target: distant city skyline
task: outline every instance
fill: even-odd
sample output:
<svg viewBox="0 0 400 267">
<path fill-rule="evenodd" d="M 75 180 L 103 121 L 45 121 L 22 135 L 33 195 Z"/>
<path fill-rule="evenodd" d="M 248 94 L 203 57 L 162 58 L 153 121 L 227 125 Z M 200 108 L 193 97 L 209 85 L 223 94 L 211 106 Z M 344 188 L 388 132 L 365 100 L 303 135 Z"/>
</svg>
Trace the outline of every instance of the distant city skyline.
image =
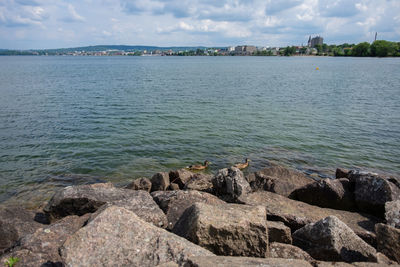
<svg viewBox="0 0 400 267">
<path fill-rule="evenodd" d="M 223 0 L 219 1 L 203 0 L 83 0 L 60 1 L 39 0 L 0 0 L 0 49 L 46 49 L 104 44 L 111 45 L 195 46 L 217 47 L 243 45 L 268 46 L 307 45 L 308 36 L 324 36 L 324 43 L 329 44 L 372 42 L 377 31 L 378 38 L 393 41 L 400 41 L 400 1 L 392 0 L 285 0 L 279 1 L 267 0 Z"/>
</svg>

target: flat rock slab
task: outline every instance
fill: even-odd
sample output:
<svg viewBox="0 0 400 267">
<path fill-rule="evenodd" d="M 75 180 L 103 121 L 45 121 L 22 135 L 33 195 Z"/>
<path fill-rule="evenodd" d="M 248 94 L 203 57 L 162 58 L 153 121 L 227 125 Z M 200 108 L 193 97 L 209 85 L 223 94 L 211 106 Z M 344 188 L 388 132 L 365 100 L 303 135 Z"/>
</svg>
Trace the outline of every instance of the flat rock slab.
<svg viewBox="0 0 400 267">
<path fill-rule="evenodd" d="M 315 260 L 306 252 L 300 248 L 289 244 L 286 244 L 274 242 L 270 244 L 268 257 L 277 258 L 292 259 L 296 259 L 305 260 L 311 262 Z"/>
<path fill-rule="evenodd" d="M 253 191 L 263 190 L 273 192 L 285 196 L 289 196 L 293 191 L 306 185 L 314 182 L 314 180 L 308 177 L 302 173 L 282 166 L 276 165 L 264 169 L 249 175 L 247 179 L 249 182 Z"/>
<path fill-rule="evenodd" d="M 88 219 L 90 214 L 82 216 L 68 216 L 47 227 L 38 229 L 33 233 L 22 238 L 17 246 L 9 253 L 3 256 L 2 261 L 11 257 L 16 257 L 20 259 L 18 265 L 25 266 L 41 266 L 47 263 L 57 264 L 61 265 L 62 261 L 58 251 L 67 238 L 81 228 Z"/>
<path fill-rule="evenodd" d="M 354 262 L 376 262 L 376 250 L 365 242 L 359 237 L 345 224 L 333 215 L 314 223 L 309 224 L 298 230 L 293 233 L 293 243 L 307 252 L 314 258 L 318 260 Z"/>
<path fill-rule="evenodd" d="M 157 226 L 163 227 L 167 227 L 167 220 L 165 216 L 148 192 L 141 190 L 136 191 L 128 189 L 115 188 L 111 183 L 103 183 L 99 184 L 74 186 L 70 186 L 63 189 L 56 193 L 43 210 L 52 217 L 53 221 L 69 215 L 76 215 L 80 216 L 89 213 L 95 212 L 102 206 L 106 204 L 111 205 L 117 205 L 128 209 L 134 212 L 140 217 L 147 221 L 152 223 Z"/>
<path fill-rule="evenodd" d="M 173 232 L 178 235 L 184 237 L 190 241 L 207 249 L 218 255 L 229 256 L 240 256 L 265 257 L 268 252 L 268 234 L 266 220 L 266 212 L 264 206 L 253 206 L 234 204 L 228 204 L 213 206 L 202 203 L 196 203 L 186 210 L 174 227 Z"/>
<path fill-rule="evenodd" d="M 195 203 L 199 202 L 206 203 L 212 205 L 218 205 L 226 203 L 215 196 L 205 192 L 201 192 L 193 190 L 179 190 L 177 191 L 156 191 L 151 194 L 154 200 L 165 213 L 168 221 L 168 225 L 167 229 L 172 230 L 176 223 L 179 219 L 185 210 L 191 206 Z"/>
<path fill-rule="evenodd" d="M 274 221 L 267 221 L 268 232 L 269 240 L 270 243 L 275 242 L 283 243 L 292 244 L 291 229 L 288 227 L 282 222 Z"/>
<path fill-rule="evenodd" d="M 376 226 L 377 240 L 378 245 L 377 246 L 377 250 L 385 255 L 390 259 L 396 261 L 400 264 L 400 229 L 395 228 L 391 226 L 383 224 L 377 224 Z"/>
<path fill-rule="evenodd" d="M 20 238 L 28 234 L 32 233 L 37 229 L 44 226 L 43 225 L 35 221 L 36 212 L 28 210 L 15 206 L 0 206 L 0 255 L 5 249 L 9 248 L 15 244 Z"/>
<path fill-rule="evenodd" d="M 316 207 L 303 202 L 292 200 L 277 194 L 265 191 L 249 194 L 239 199 L 242 202 L 249 205 L 265 205 L 267 212 L 268 220 L 282 221 L 294 231 L 306 225 L 306 224 L 316 222 L 331 215 L 335 216 L 345 223 L 348 226 L 359 236 L 371 245 L 376 245 L 375 226 L 380 220 L 372 216 L 353 212 Z"/>
<path fill-rule="evenodd" d="M 245 266 L 252 267 L 305 267 L 311 267 L 312 265 L 306 261 L 302 260 L 291 259 L 273 258 L 257 258 L 243 257 L 221 256 L 213 256 L 209 257 L 201 256 L 196 257 L 190 257 L 188 261 L 185 265 L 185 267 L 209 267 L 213 266 L 222 267 L 241 267 Z"/>
<path fill-rule="evenodd" d="M 212 253 L 184 239 L 146 222 L 142 220 L 134 213 L 126 209 L 115 206 L 110 206 L 105 209 L 94 218 L 84 227 L 68 238 L 60 250 L 60 253 L 66 266 L 154 266 L 165 263 L 171 262 L 181 263 L 193 256 L 212 256 Z"/>
</svg>

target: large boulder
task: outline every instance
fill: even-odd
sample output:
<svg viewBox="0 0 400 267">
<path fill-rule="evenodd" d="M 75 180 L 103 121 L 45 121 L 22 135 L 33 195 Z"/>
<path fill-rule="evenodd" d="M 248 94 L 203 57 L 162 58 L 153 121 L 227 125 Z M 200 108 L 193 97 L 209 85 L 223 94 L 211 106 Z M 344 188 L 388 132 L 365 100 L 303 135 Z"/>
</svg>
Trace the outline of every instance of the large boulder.
<svg viewBox="0 0 400 267">
<path fill-rule="evenodd" d="M 333 180 L 333 179 L 326 178 L 306 185 L 302 187 L 297 189 L 291 193 L 289 197 L 293 199 L 308 203 L 308 204 L 315 205 L 320 207 L 352 211 L 356 210 L 356 205 L 354 199 L 354 195 L 351 189 L 351 186 L 349 180 L 345 178 L 337 179 Z"/>
<path fill-rule="evenodd" d="M 387 202 L 385 204 L 385 218 L 387 222 L 387 224 L 393 227 L 398 228 L 400 229 L 400 200 L 395 201 Z"/>
<path fill-rule="evenodd" d="M 193 175 L 189 181 L 187 181 L 184 187 L 185 190 L 193 190 L 202 191 L 210 193 L 213 193 L 213 187 L 212 180 L 213 176 L 208 174 L 198 173 Z"/>
<path fill-rule="evenodd" d="M 152 186 L 151 187 L 151 192 L 156 191 L 163 191 L 167 190 L 170 184 L 169 174 L 166 172 L 160 172 L 153 175 L 153 177 L 151 179 Z"/>
<path fill-rule="evenodd" d="M 180 169 L 178 170 L 170 171 L 169 174 L 170 182 L 173 183 L 178 184 L 179 188 L 182 189 L 183 189 L 185 185 L 195 174 L 192 172 L 185 169 Z"/>
<path fill-rule="evenodd" d="M 282 222 L 276 221 L 267 221 L 268 232 L 269 240 L 270 243 L 275 242 L 283 243 L 292 244 L 291 229 L 288 227 Z"/>
<path fill-rule="evenodd" d="M 157 226 L 167 227 L 167 221 L 165 216 L 148 192 L 140 190 L 136 191 L 127 189 L 115 188 L 111 183 L 105 183 L 99 184 L 74 186 L 70 186 L 63 189 L 56 193 L 43 210 L 54 220 L 70 215 L 76 215 L 80 216 L 87 213 L 92 213 L 96 211 L 102 206 L 106 204 L 111 205 L 117 205 L 128 209 L 134 212 L 140 217 L 147 221 L 152 223 Z"/>
<path fill-rule="evenodd" d="M 205 203 L 211 205 L 217 205 L 226 203 L 213 195 L 209 194 L 205 192 L 201 192 L 192 190 L 183 191 L 179 190 L 180 191 L 156 191 L 151 194 L 154 200 L 165 213 L 168 221 L 167 229 L 172 230 L 176 223 L 179 219 L 185 210 L 191 206 L 195 203 L 200 202 Z"/>
<path fill-rule="evenodd" d="M 268 257 L 276 258 L 295 259 L 305 260 L 311 262 L 315 260 L 307 253 L 300 248 L 289 244 L 278 243 L 276 242 L 271 242 L 269 248 L 269 252 Z"/>
<path fill-rule="evenodd" d="M 236 202 L 239 197 L 250 192 L 251 192 L 251 188 L 249 184 L 244 177 L 243 173 L 238 168 L 233 167 L 227 168 L 219 170 L 217 174 L 213 177 L 212 181 L 214 193 L 222 199 L 228 202 Z"/>
<path fill-rule="evenodd" d="M 178 235 L 184 237 L 190 241 L 207 249 L 218 255 L 231 256 L 240 256 L 265 257 L 268 251 L 268 234 L 266 220 L 266 212 L 264 206 L 251 206 L 235 204 L 229 204 L 213 206 L 202 203 L 196 203 L 186 210 L 174 227 L 173 232 Z"/>
<path fill-rule="evenodd" d="M 44 226 L 43 225 L 35 221 L 36 212 L 24 209 L 18 206 L 0 206 L 0 254 L 7 249 L 11 247 L 22 237 L 28 234 L 32 233 L 37 229 Z"/>
<path fill-rule="evenodd" d="M 240 198 L 239 200 L 244 203 L 250 205 L 265 205 L 267 212 L 268 220 L 282 221 L 294 231 L 306 225 L 306 224 L 316 222 L 328 216 L 333 215 L 337 217 L 351 228 L 359 236 L 370 244 L 374 246 L 376 245 L 375 229 L 374 227 L 376 223 L 380 222 L 379 219 L 369 215 L 346 211 L 322 208 L 298 201 L 292 200 L 274 193 L 263 191 L 258 192 L 254 192 Z"/>
<path fill-rule="evenodd" d="M 152 185 L 151 181 L 147 178 L 144 177 L 136 179 L 130 183 L 126 186 L 124 187 L 125 189 L 138 190 L 143 190 L 149 192 L 150 192 Z"/>
<path fill-rule="evenodd" d="M 171 262 L 182 263 L 190 257 L 195 256 L 212 256 L 212 253 L 184 239 L 146 222 L 142 220 L 132 212 L 126 209 L 115 206 L 109 206 L 91 220 L 87 225 L 68 238 L 60 250 L 60 254 L 66 266 L 154 266 L 165 263 Z"/>
<path fill-rule="evenodd" d="M 302 173 L 295 170 L 289 169 L 285 167 L 277 165 L 272 165 L 272 166 L 261 170 L 247 176 L 247 179 L 249 182 L 253 191 L 263 190 L 273 192 L 284 196 L 288 196 L 295 190 L 315 181 Z"/>
<path fill-rule="evenodd" d="M 385 255 L 391 259 L 396 261 L 400 264 L 400 229 L 397 229 L 391 226 L 383 224 L 377 224 L 376 226 L 377 240 L 378 245 L 377 246 L 377 250 Z"/>
<path fill-rule="evenodd" d="M 261 258 L 243 257 L 221 256 L 213 256 L 209 257 L 205 256 L 199 256 L 195 257 L 190 257 L 184 267 L 209 267 L 213 266 L 224 267 L 241 267 L 245 266 L 252 267 L 307 267 L 312 267 L 311 264 L 304 260 L 293 259 L 271 258 Z"/>
<path fill-rule="evenodd" d="M 42 266 L 46 264 L 54 264 L 52 266 L 62 266 L 62 260 L 58 252 L 59 249 L 68 237 L 81 228 L 88 219 L 90 214 L 82 216 L 68 216 L 49 226 L 37 229 L 34 233 L 28 235 L 22 238 L 19 243 L 11 252 L 4 255 L 0 262 L 11 257 L 19 258 L 18 266 Z"/>
<path fill-rule="evenodd" d="M 385 210 L 385 203 L 391 201 L 400 200 L 400 188 L 396 184 L 392 182 L 387 178 L 374 173 L 370 173 L 355 171 L 349 171 L 349 178 L 350 182 L 354 183 L 355 187 L 355 191 L 354 191 L 357 208 L 361 211 L 369 213 L 379 217 L 384 218 Z"/>
<path fill-rule="evenodd" d="M 334 216 L 329 216 L 315 223 L 309 224 L 298 230 L 293 233 L 293 244 L 301 248 L 310 254 L 314 258 L 318 260 L 354 262 L 361 262 L 365 261 L 376 262 L 376 250 L 365 242 L 359 237 L 344 223 Z"/>
</svg>

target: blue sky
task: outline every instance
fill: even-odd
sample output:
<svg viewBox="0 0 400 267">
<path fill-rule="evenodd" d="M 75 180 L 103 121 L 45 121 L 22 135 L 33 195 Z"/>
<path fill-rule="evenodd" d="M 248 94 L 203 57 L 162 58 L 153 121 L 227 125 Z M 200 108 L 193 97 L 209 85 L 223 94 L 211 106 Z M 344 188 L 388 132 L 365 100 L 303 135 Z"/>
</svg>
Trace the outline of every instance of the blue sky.
<svg viewBox="0 0 400 267">
<path fill-rule="evenodd" d="M 69 1 L 59 0 L 0 0 L 0 48 L 17 49 L 70 47 L 103 44 L 153 45 L 162 46 L 223 46 L 245 44 L 261 46 L 275 46 L 298 45 L 306 43 L 309 35 L 322 35 L 328 44 L 350 42 L 355 43 L 373 40 L 375 32 L 378 31 L 378 39 L 400 41 L 400 0 L 235 0 L 73 0 Z"/>
</svg>

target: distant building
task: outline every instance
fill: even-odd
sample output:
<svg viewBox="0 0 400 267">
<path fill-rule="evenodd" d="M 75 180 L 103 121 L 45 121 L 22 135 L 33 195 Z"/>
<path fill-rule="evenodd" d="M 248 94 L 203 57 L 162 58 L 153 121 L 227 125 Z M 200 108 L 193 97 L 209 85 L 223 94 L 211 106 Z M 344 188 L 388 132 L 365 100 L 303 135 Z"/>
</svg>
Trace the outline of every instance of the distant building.
<svg viewBox="0 0 400 267">
<path fill-rule="evenodd" d="M 241 55 L 250 55 L 257 51 L 257 48 L 254 46 L 250 46 L 247 45 L 243 46 L 236 46 L 235 49 L 235 53 Z"/>
<path fill-rule="evenodd" d="M 308 43 L 308 47 L 313 48 L 317 45 L 323 45 L 323 37 L 319 36 L 317 36 L 313 38 L 312 39 L 310 35 L 309 37 Z"/>
</svg>

